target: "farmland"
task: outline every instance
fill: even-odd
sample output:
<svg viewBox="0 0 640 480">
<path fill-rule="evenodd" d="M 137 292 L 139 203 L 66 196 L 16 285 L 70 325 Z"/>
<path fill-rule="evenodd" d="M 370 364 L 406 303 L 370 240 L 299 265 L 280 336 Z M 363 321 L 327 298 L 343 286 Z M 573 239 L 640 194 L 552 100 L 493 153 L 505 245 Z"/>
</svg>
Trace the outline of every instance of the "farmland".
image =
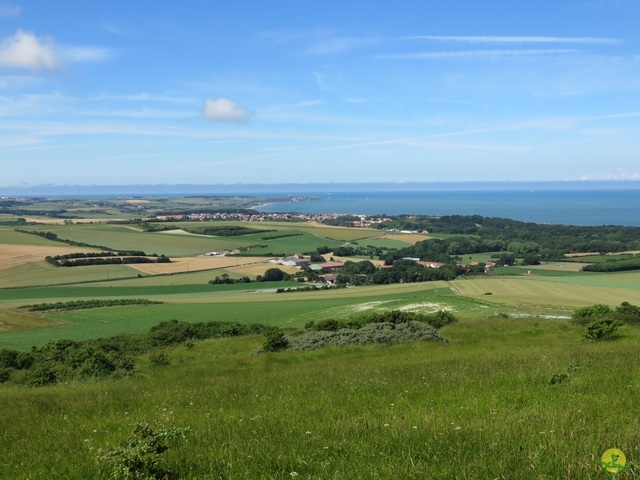
<svg viewBox="0 0 640 480">
<path fill-rule="evenodd" d="M 214 225 L 249 227 L 258 232 L 232 236 L 215 236 L 189 233 L 211 222 L 196 221 L 153 223 L 173 229 L 149 232 L 143 224 L 88 223 L 104 213 L 86 215 L 79 206 L 70 222 L 8 225 L 12 218 L 5 215 L 0 230 L 0 347 L 27 353 L 49 341 L 68 339 L 78 342 L 114 336 L 143 335 L 161 322 L 262 324 L 294 335 L 313 322 L 348 319 L 372 312 L 397 311 L 428 314 L 440 311 L 453 313 L 458 321 L 440 329 L 447 342 L 423 342 L 256 354 L 266 337 L 254 334 L 229 338 L 207 339 L 162 348 L 167 364 L 156 363 L 152 354 L 136 355 L 134 374 L 118 379 L 75 381 L 35 388 L 9 382 L 0 384 L 0 401 L 4 414 L 0 423 L 0 478 L 110 478 L 109 464 L 98 461 L 98 451 L 122 444 L 136 422 L 191 428 L 188 438 L 171 445 L 163 462 L 181 478 L 604 478 L 598 460 L 606 448 L 619 447 L 634 461 L 638 458 L 636 406 L 640 400 L 640 370 L 635 359 L 640 329 L 626 324 L 612 341 L 582 342 L 583 327 L 569 320 L 575 308 L 601 303 L 612 307 L 625 302 L 640 305 L 640 274 L 636 271 L 600 274 L 579 271 L 584 264 L 601 261 L 601 255 L 498 268 L 485 275 L 461 275 L 451 281 L 407 282 L 277 294 L 277 288 L 300 286 L 295 281 L 209 284 L 214 277 L 254 279 L 275 266 L 265 254 L 310 252 L 344 246 L 398 249 L 426 240 L 427 236 L 364 228 L 333 227 L 310 221 L 218 222 Z M 136 250 L 171 257 L 171 263 L 55 267 L 44 257 L 105 249 Z M 26 305 L 100 299 L 143 299 L 163 304 L 30 312 Z M 127 220 L 139 206 L 160 208 L 152 199 L 129 199 L 124 208 L 109 204 L 108 216 Z M 460 256 L 466 261 L 490 261 L 497 252 L 476 252 Z M 19 232 L 15 229 L 54 233 L 59 241 Z M 614 425 L 603 412 L 617 412 Z M 278 266 L 287 273 L 300 272 L 298 268 Z M 198 205 L 195 199 L 184 200 L 183 205 Z M 356 256 L 342 259 L 356 261 L 370 257 Z M 557 374 L 563 383 L 550 383 Z"/>
</svg>

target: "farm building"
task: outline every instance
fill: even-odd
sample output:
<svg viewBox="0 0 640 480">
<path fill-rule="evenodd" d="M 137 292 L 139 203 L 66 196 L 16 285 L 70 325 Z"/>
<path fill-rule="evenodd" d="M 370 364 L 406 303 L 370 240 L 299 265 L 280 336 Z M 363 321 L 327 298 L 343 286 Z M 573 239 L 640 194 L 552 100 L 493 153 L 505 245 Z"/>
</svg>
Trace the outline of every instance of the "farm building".
<svg viewBox="0 0 640 480">
<path fill-rule="evenodd" d="M 327 262 L 325 262 L 312 265 L 309 267 L 313 270 L 332 271 L 342 268 L 345 265 L 341 262 L 331 261 Z"/>
<path fill-rule="evenodd" d="M 300 267 L 306 265 L 310 265 L 311 263 L 310 259 L 304 258 L 301 254 L 297 254 L 292 256 L 279 259 L 274 262 L 283 266 L 296 267 Z"/>
</svg>

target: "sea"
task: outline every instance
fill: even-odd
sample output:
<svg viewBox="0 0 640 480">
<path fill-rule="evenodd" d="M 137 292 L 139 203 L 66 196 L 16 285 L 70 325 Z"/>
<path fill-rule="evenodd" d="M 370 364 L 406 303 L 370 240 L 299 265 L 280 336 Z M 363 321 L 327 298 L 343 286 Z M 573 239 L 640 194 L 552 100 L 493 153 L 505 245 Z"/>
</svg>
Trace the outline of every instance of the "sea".
<svg viewBox="0 0 640 480">
<path fill-rule="evenodd" d="M 500 217 L 528 222 L 590 226 L 605 225 L 640 226 L 640 189 L 609 189 L 569 190 L 539 190 L 425 191 L 376 191 L 304 192 L 304 196 L 317 198 L 312 200 L 272 203 L 259 206 L 255 209 L 262 212 L 294 212 L 310 214 L 329 213 L 367 215 L 384 214 L 388 215 L 411 214 L 440 216 L 451 215 L 479 215 L 485 217 Z"/>
<path fill-rule="evenodd" d="M 342 214 L 385 215 L 415 214 L 439 216 L 452 215 L 480 215 L 484 217 L 499 217 L 529 222 L 591 226 L 605 225 L 640 226 L 640 179 L 636 180 L 566 181 L 474 182 L 347 183 L 281 184 L 227 184 L 207 185 L 191 184 L 169 185 L 121 185 L 0 187 L 0 196 L 51 196 L 88 198 L 122 196 L 234 196 L 291 197 L 299 201 L 266 203 L 255 208 L 263 212 L 295 212 L 311 214 L 332 213 Z"/>
</svg>

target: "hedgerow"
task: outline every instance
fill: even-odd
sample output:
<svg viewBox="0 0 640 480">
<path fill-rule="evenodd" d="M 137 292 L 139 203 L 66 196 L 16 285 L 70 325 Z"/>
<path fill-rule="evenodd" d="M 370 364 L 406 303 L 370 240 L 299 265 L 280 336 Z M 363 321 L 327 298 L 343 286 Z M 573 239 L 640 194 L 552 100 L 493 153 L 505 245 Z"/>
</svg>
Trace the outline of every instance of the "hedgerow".
<svg viewBox="0 0 640 480">
<path fill-rule="evenodd" d="M 613 309 L 607 305 L 601 304 L 597 304 L 576 309 L 572 314 L 572 318 L 575 324 L 586 325 L 596 320 L 612 319 L 625 324 L 640 324 L 640 307 L 633 305 L 628 302 L 623 302 Z"/>
<path fill-rule="evenodd" d="M 48 311 L 52 310 L 65 311 L 69 311 L 81 309 L 88 309 L 108 307 L 134 305 L 151 305 L 162 304 L 165 302 L 159 301 L 154 301 L 146 299 L 93 299 L 89 300 L 82 300 L 51 303 L 46 303 L 30 305 L 26 305 L 19 307 L 26 309 L 31 312 L 38 311 Z"/>
<path fill-rule="evenodd" d="M 259 352 L 289 349 L 296 351 L 310 350 L 327 347 L 339 347 L 354 344 L 388 344 L 409 342 L 419 340 L 425 340 L 448 341 L 436 330 L 447 324 L 456 321 L 456 317 L 448 311 L 441 311 L 431 314 L 424 314 L 395 310 L 390 310 L 353 316 L 345 320 L 328 319 L 317 322 L 308 322 L 305 326 L 307 331 L 299 335 L 290 335 L 286 336 L 282 333 L 278 333 L 280 342 L 277 349 L 270 348 L 269 337 Z"/>
<path fill-rule="evenodd" d="M 102 339 L 83 341 L 75 341 L 64 339 L 50 341 L 28 353 L 5 349 L 0 349 L 0 383 L 10 381 L 15 383 L 33 387 L 74 380 L 84 380 L 111 377 L 121 377 L 129 375 L 135 371 L 135 363 L 133 356 L 156 350 L 163 347 L 210 338 L 218 338 L 268 332 L 274 328 L 258 324 L 245 324 L 233 322 L 211 322 L 189 323 L 173 320 L 162 322 L 143 334 L 118 335 Z"/>
<path fill-rule="evenodd" d="M 343 320 L 328 319 L 317 322 L 308 322 L 305 326 L 306 330 L 323 331 L 336 331 L 345 328 L 361 328 L 370 323 L 386 323 L 397 324 L 413 322 L 420 322 L 428 324 L 437 329 L 441 328 L 446 325 L 458 321 L 453 313 L 443 310 L 428 314 L 396 310 L 386 310 L 388 311 L 372 312 L 353 316 Z"/>
<path fill-rule="evenodd" d="M 435 328 L 428 324 L 416 321 L 396 324 L 388 322 L 366 324 L 360 328 L 343 328 L 336 331 L 310 331 L 298 336 L 287 336 L 288 349 L 296 351 L 302 351 L 328 347 L 341 347 L 353 344 L 388 344 L 409 342 L 418 340 L 427 341 L 446 341 Z"/>
</svg>

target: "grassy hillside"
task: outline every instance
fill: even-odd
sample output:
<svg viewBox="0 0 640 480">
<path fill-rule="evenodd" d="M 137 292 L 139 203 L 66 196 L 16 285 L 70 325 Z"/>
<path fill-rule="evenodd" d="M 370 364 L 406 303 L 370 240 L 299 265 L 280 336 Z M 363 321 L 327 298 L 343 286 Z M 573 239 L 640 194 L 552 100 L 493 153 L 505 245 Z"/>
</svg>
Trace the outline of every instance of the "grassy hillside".
<svg viewBox="0 0 640 480">
<path fill-rule="evenodd" d="M 162 462 L 178 478 L 307 478 L 311 479 L 430 478 L 572 478 L 587 479 L 606 478 L 598 461 L 607 448 L 618 447 L 631 459 L 637 458 L 639 420 L 636 411 L 640 396 L 640 368 L 635 360 L 639 331 L 625 326 L 618 340 L 598 343 L 580 342 L 580 329 L 563 321 L 512 319 L 474 320 L 468 319 L 442 329 L 450 344 L 418 343 L 388 347 L 357 347 L 301 353 L 251 354 L 263 339 L 257 336 L 200 342 L 190 349 L 180 347 L 165 350 L 172 364 L 156 367 L 143 358 L 139 360 L 140 375 L 125 380 L 53 386 L 30 390 L 18 387 L 0 387 L 1 478 L 109 478 L 109 465 L 95 461 L 100 451 L 123 443 L 137 421 L 172 427 L 191 427 L 188 438 L 171 445 Z M 554 374 L 569 372 L 564 381 L 551 385 Z"/>
<path fill-rule="evenodd" d="M 274 266 L 252 260 L 213 261 L 203 267 L 196 256 L 207 251 L 264 243 L 263 251 L 303 251 L 347 242 L 396 248 L 409 243 L 380 231 L 320 226 L 309 223 L 263 222 L 256 227 L 276 231 L 231 237 L 210 237 L 181 233 L 145 232 L 135 226 L 94 224 L 28 226 L 72 240 L 119 249 L 138 249 L 178 259 L 156 275 L 121 264 L 58 269 L 43 260 L 45 255 L 81 249 L 2 227 L 0 231 L 0 347 L 26 351 L 54 339 L 95 339 L 112 335 L 145 332 L 162 321 L 259 323 L 293 332 L 312 320 L 343 319 L 359 313 L 394 309 L 424 313 L 447 309 L 461 320 L 440 330 L 450 343 L 426 342 L 390 346 L 372 345 L 294 353 L 255 354 L 266 338 L 259 334 L 163 348 L 170 364 L 161 366 L 150 353 L 136 358 L 136 374 L 119 379 L 82 381 L 37 388 L 0 383 L 0 478 L 111 478 L 111 465 L 97 460 L 101 453 L 124 443 L 137 422 L 147 422 L 156 428 L 189 427 L 189 436 L 172 444 L 162 460 L 171 478 L 280 479 L 494 478 L 515 479 L 605 479 L 599 460 L 606 449 L 617 447 L 638 463 L 640 375 L 637 353 L 640 329 L 623 326 L 615 339 L 599 342 L 582 341 L 583 328 L 567 320 L 574 308 L 599 303 L 615 306 L 625 301 L 640 305 L 640 272 L 599 274 L 579 272 L 580 264 L 556 263 L 532 267 L 501 267 L 494 276 L 460 277 L 450 282 L 403 283 L 320 291 L 276 293 L 278 287 L 300 285 L 289 281 L 210 286 L 208 281 L 225 272 L 233 278 Z M 74 300 L 142 298 L 166 303 L 66 311 L 28 312 L 24 305 Z M 464 261 L 491 259 L 490 253 L 467 255 Z"/>
</svg>

